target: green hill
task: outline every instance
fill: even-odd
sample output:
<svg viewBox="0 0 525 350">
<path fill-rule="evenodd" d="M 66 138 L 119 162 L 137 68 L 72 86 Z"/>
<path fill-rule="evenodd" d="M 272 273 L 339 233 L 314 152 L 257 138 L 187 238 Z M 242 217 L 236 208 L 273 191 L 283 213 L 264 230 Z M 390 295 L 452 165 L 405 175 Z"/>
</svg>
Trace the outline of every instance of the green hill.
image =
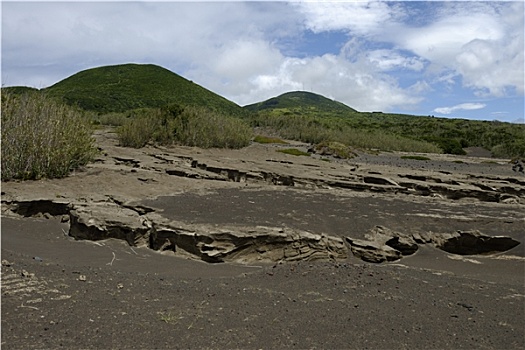
<svg viewBox="0 0 525 350">
<path fill-rule="evenodd" d="M 498 122 L 443 118 L 376 112 L 359 112 L 343 104 L 310 92 L 290 92 L 265 101 L 242 107 L 254 113 L 254 125 L 274 128 L 283 136 L 308 142 L 316 142 L 327 139 L 355 145 L 359 138 L 364 138 L 362 144 L 370 145 L 372 139 L 380 140 L 381 138 L 397 140 L 385 146 L 378 145 L 369 147 L 387 150 L 396 150 L 396 143 L 409 143 L 405 150 L 414 149 L 412 141 L 427 143 L 439 147 L 444 153 L 463 154 L 466 147 L 483 147 L 491 151 L 496 156 L 506 157 L 525 156 L 525 125 Z M 403 150 L 400 146 L 397 150 Z"/>
<path fill-rule="evenodd" d="M 320 95 L 303 91 L 297 91 L 293 92 L 289 92 L 262 102 L 256 103 L 242 107 L 250 111 L 265 111 L 275 113 L 282 113 L 306 115 L 322 114 L 327 116 L 356 113 L 357 111 L 342 103 L 332 100 Z"/>
<path fill-rule="evenodd" d="M 246 112 L 238 105 L 164 68 L 149 64 L 122 64 L 124 65 L 106 66 L 81 71 L 43 90 L 47 95 L 60 98 L 70 105 L 77 105 L 84 109 L 100 113 L 121 112 L 139 108 L 160 107 L 175 103 L 184 106 L 203 106 L 221 113 L 231 115 L 242 115 Z"/>
<path fill-rule="evenodd" d="M 2 93 L 8 93 L 16 95 L 22 95 L 27 93 L 38 92 L 39 92 L 39 90 L 35 88 L 24 86 L 12 86 L 10 87 L 2 87 L 1 89 Z"/>
</svg>

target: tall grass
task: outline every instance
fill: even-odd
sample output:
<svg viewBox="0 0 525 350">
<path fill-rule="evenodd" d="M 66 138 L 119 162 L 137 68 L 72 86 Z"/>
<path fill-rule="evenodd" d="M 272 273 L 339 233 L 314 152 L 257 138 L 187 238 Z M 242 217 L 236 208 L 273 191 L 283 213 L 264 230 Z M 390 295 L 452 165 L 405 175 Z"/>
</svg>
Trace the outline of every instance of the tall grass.
<svg viewBox="0 0 525 350">
<path fill-rule="evenodd" d="M 123 146 L 139 148 L 151 141 L 160 144 L 176 144 L 206 148 L 241 148 L 247 146 L 253 136 L 253 132 L 249 125 L 241 119 L 224 116 L 205 108 L 187 106 L 173 114 L 167 109 L 153 109 L 143 110 L 140 114 L 132 116 L 118 131 L 120 144 Z"/>
<path fill-rule="evenodd" d="M 88 122 L 81 112 L 51 99 L 40 93 L 28 93 L 20 95 L 14 95 L 3 92 L 1 98 L 2 113 L 1 118 L 1 180 L 20 179 L 59 178 L 67 175 L 74 169 L 86 164 L 94 158 L 96 150 L 92 136 L 92 130 Z"/>
<path fill-rule="evenodd" d="M 345 124 L 343 120 L 339 120 L 327 118 L 317 118 L 306 116 L 295 116 L 275 115 L 260 113 L 253 120 L 253 126 L 270 128 L 276 130 L 281 137 L 315 144 L 326 142 L 338 142 L 355 148 L 368 149 L 377 149 L 387 151 L 398 151 L 432 153 L 442 153 L 442 149 L 436 145 L 429 142 L 412 139 L 387 132 L 383 130 L 371 130 L 357 129 Z"/>
</svg>

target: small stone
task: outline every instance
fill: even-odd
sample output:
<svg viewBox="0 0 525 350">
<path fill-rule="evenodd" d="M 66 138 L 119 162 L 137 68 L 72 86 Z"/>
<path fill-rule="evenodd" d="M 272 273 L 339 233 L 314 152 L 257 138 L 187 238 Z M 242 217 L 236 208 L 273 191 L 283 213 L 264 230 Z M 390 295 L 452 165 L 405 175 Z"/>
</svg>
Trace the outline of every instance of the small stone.
<svg viewBox="0 0 525 350">
<path fill-rule="evenodd" d="M 86 281 L 86 276 L 84 275 L 79 275 L 78 280 L 81 281 Z"/>
<path fill-rule="evenodd" d="M 21 275 L 24 277 L 28 278 L 32 278 L 36 275 L 33 273 L 29 273 L 28 271 L 24 270 L 22 270 Z"/>
<path fill-rule="evenodd" d="M 124 285 L 122 283 L 118 283 L 117 286 L 118 289 L 120 289 L 124 288 Z"/>
<path fill-rule="evenodd" d="M 4 259 L 1 261 L 2 266 L 3 266 L 9 267 L 13 264 L 8 261 L 9 260 Z"/>
</svg>

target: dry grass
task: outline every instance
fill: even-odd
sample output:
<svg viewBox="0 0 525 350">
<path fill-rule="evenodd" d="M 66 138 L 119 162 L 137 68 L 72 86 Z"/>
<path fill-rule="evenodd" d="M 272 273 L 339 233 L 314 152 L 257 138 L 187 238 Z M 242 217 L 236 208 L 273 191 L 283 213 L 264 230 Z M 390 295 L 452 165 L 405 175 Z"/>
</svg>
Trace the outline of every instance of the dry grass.
<svg viewBox="0 0 525 350">
<path fill-rule="evenodd" d="M 151 109 L 148 113 L 132 118 L 119 129 L 119 139 L 121 145 L 138 148 L 142 147 L 149 141 L 163 144 L 177 144 L 205 148 L 228 148 L 235 149 L 244 147 L 248 145 L 253 135 L 252 129 L 241 119 L 224 116 L 204 108 L 194 107 L 185 107 L 178 115 L 169 115 L 166 111 L 159 109 Z"/>
<path fill-rule="evenodd" d="M 49 98 L 40 93 L 29 93 L 15 96 L 8 93 L 3 93 L 2 98 L 1 163 L 2 169 L 1 176 L 2 180 L 19 179 L 59 178 L 66 176 L 73 170 L 91 161 L 96 153 L 91 127 L 81 111 L 74 109 Z"/>
</svg>

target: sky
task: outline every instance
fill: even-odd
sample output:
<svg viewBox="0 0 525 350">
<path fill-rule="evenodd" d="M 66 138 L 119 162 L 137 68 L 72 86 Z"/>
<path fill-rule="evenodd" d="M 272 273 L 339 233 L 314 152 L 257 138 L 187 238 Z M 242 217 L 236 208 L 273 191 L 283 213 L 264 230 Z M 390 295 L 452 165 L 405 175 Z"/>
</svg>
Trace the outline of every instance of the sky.
<svg viewBox="0 0 525 350">
<path fill-rule="evenodd" d="M 524 0 L 506 2 L 456 1 L 284 1 L 270 2 L 212 1 L 110 2 L 96 1 L 82 2 L 4 1 L 1 8 L 1 86 L 27 86 L 45 88 L 82 70 L 99 66 L 129 63 L 149 63 L 162 66 L 242 106 L 271 98 L 286 92 L 301 90 L 313 92 L 344 103 L 360 111 L 377 111 L 458 118 L 524 123 Z"/>
</svg>

